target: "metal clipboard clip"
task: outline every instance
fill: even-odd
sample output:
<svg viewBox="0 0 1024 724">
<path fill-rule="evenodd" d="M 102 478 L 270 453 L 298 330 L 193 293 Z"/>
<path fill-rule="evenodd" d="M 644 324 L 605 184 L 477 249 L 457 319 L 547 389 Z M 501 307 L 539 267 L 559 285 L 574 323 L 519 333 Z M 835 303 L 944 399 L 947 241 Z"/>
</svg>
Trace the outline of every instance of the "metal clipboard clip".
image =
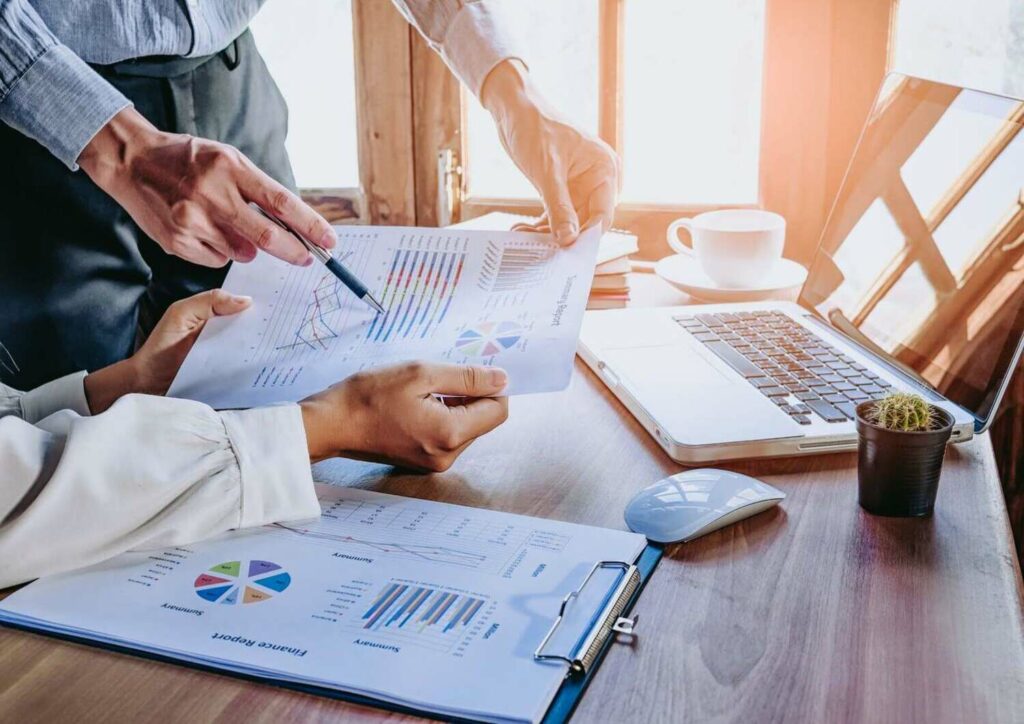
<svg viewBox="0 0 1024 724">
<path fill-rule="evenodd" d="M 595 564 L 578 588 L 566 595 L 561 604 L 558 616 L 534 653 L 534 661 L 557 660 L 569 663 L 571 673 L 584 674 L 594 662 L 611 634 L 633 635 L 637 617 L 629 618 L 621 616 L 642 582 L 636 565 L 615 561 L 602 561 Z M 564 653 L 546 651 L 553 639 L 561 635 L 565 642 Z"/>
</svg>

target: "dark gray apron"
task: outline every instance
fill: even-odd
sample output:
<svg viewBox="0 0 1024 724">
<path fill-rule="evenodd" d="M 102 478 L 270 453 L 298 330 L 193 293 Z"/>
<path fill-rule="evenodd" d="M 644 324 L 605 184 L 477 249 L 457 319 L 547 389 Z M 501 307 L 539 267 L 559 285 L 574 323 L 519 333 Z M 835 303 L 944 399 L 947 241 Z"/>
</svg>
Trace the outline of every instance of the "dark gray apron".
<svg viewBox="0 0 1024 724">
<path fill-rule="evenodd" d="M 131 218 L 82 171 L 71 172 L 38 143 L 0 123 L 0 338 L 17 364 L 17 373 L 0 366 L 0 380 L 19 389 L 28 389 L 78 369 L 95 370 L 132 354 L 138 332 L 146 335 L 172 301 L 221 284 L 227 269 L 208 269 L 169 255 L 140 231 Z M 265 172 L 292 189 L 295 184 L 284 146 L 287 127 L 287 107 L 247 31 L 221 53 L 201 58 L 147 58 L 93 68 L 132 101 L 138 111 L 160 129 L 222 141 L 238 148 Z"/>
</svg>

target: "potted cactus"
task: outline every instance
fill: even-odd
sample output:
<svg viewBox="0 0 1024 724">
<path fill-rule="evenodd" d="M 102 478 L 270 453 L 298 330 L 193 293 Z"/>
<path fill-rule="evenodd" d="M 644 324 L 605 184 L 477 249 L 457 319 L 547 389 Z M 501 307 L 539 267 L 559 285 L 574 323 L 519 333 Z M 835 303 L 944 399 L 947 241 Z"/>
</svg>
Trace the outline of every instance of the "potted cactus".
<svg viewBox="0 0 1024 724">
<path fill-rule="evenodd" d="M 953 419 L 948 412 L 928 402 L 918 395 L 904 392 L 892 392 L 881 400 L 865 402 L 856 407 L 859 442 L 858 478 L 860 506 L 873 514 L 891 516 L 925 516 L 932 514 L 946 445 L 951 435 Z"/>
</svg>

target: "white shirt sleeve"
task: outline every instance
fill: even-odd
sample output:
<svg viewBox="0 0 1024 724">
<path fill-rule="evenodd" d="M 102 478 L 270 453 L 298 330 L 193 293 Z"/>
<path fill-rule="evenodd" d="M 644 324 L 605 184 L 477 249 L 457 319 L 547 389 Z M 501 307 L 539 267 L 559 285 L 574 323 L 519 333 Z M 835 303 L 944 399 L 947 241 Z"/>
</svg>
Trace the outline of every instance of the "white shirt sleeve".
<svg viewBox="0 0 1024 724">
<path fill-rule="evenodd" d="M 522 60 L 517 52 L 510 23 L 503 16 L 503 4 L 498 0 L 392 0 L 406 18 L 421 34 L 465 85 L 478 97 L 486 77 L 494 67 L 504 60 L 512 58 Z"/>
<path fill-rule="evenodd" d="M 89 418 L 83 385 L 84 373 L 78 373 L 23 394 L 0 385 L 0 588 L 99 562 L 128 550 L 191 543 L 231 529 L 318 517 L 320 510 L 313 486 L 300 408 L 292 405 L 219 413 L 205 405 L 191 401 L 140 395 L 125 396 L 104 413 Z"/>
</svg>

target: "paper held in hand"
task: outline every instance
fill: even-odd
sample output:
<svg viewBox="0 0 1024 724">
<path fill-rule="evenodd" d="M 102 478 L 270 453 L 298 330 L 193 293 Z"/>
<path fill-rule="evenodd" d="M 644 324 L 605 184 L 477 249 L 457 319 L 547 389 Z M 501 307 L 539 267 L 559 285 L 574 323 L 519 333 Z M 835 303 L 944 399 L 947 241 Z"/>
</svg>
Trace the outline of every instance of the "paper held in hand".
<svg viewBox="0 0 1024 724">
<path fill-rule="evenodd" d="M 416 359 L 441 362 L 502 366 L 509 374 L 508 395 L 563 390 L 571 378 L 577 339 L 592 280 L 600 238 L 598 227 L 585 231 L 572 247 L 558 248 L 544 235 L 505 231 L 337 226 L 339 241 L 333 254 L 365 283 L 388 312 L 379 316 L 354 296 L 324 266 L 294 267 L 262 253 L 250 264 L 234 264 L 223 285 L 228 292 L 253 296 L 253 306 L 241 315 L 210 320 L 170 388 L 168 395 L 201 401 L 219 408 L 240 408 L 301 399 L 366 368 Z"/>
</svg>

